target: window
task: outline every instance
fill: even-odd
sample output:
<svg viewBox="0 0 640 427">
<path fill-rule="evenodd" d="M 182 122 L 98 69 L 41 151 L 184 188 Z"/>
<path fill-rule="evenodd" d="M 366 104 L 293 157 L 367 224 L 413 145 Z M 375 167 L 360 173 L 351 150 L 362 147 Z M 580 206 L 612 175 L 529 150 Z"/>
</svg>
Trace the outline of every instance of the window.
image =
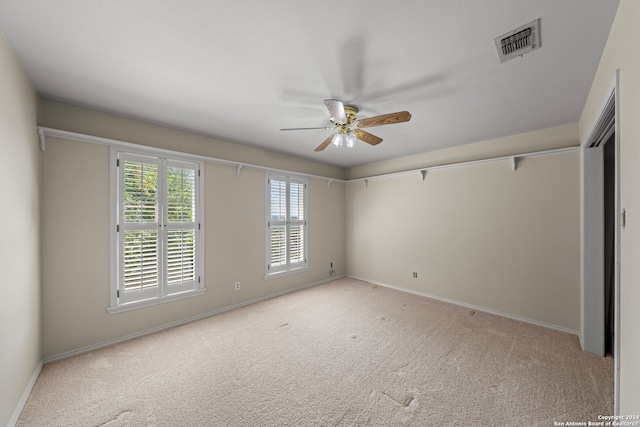
<svg viewBox="0 0 640 427">
<path fill-rule="evenodd" d="M 267 181 L 267 240 L 266 257 L 267 261 L 266 272 L 267 278 L 282 274 L 307 270 L 307 245 L 306 196 L 307 181 L 302 178 L 269 174 Z"/>
<path fill-rule="evenodd" d="M 132 308 L 203 293 L 202 260 L 202 239 L 201 163 L 146 155 L 114 151 L 117 181 L 115 194 L 116 204 L 114 215 L 115 228 L 114 271 L 115 281 L 112 285 L 112 303 L 109 312 L 118 312 L 113 307 L 125 307 Z"/>
</svg>

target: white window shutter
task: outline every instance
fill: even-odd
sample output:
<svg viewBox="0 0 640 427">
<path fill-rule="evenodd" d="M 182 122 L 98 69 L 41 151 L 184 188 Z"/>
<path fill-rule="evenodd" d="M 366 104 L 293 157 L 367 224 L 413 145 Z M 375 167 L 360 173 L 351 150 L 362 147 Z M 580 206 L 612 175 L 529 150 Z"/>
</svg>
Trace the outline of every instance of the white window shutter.
<svg viewBox="0 0 640 427">
<path fill-rule="evenodd" d="M 200 198 L 200 163 L 165 159 L 156 157 L 127 153 L 118 153 L 118 162 L 117 253 L 118 278 L 116 299 L 118 305 L 172 295 L 201 288 L 201 236 L 200 218 L 202 210 Z"/>
<path fill-rule="evenodd" d="M 166 279 L 167 287 L 166 294 L 192 289 L 196 286 L 197 277 L 196 268 L 197 261 L 196 256 L 197 223 L 198 219 L 196 215 L 197 187 L 197 164 L 192 164 L 173 161 L 167 161 L 166 174 L 166 184 L 165 253 Z"/>
<path fill-rule="evenodd" d="M 119 291 L 121 302 L 127 302 L 159 296 L 160 277 L 159 212 L 159 183 L 160 163 L 158 159 L 147 157 L 127 154 L 123 154 L 120 159 L 120 199 L 119 220 L 121 237 L 120 242 L 120 282 Z"/>
<path fill-rule="evenodd" d="M 272 174 L 268 176 L 267 185 L 267 276 L 290 271 L 306 267 L 306 179 Z"/>
</svg>

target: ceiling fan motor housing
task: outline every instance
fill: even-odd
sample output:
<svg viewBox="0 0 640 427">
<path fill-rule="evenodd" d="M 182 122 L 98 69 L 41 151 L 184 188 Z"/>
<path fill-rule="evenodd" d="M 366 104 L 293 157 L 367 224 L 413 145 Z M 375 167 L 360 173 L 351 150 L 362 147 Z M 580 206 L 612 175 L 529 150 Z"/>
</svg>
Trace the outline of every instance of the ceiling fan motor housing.
<svg viewBox="0 0 640 427">
<path fill-rule="evenodd" d="M 346 123 L 339 123 L 334 117 L 330 117 L 330 121 L 335 125 L 342 129 L 343 128 L 348 128 L 351 124 L 355 122 L 357 116 L 358 108 L 353 105 L 344 105 L 344 111 L 347 121 Z"/>
</svg>

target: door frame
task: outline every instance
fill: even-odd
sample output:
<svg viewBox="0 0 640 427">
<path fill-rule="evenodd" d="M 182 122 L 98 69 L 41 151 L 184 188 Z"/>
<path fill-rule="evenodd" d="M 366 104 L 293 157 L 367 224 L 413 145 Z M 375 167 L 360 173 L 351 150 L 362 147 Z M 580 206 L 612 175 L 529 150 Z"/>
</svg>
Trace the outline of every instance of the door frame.
<svg viewBox="0 0 640 427">
<path fill-rule="evenodd" d="M 588 309 L 595 299 L 602 297 L 602 307 L 604 308 L 604 289 L 594 289 L 589 287 L 589 281 L 587 277 L 590 269 L 589 261 L 593 254 L 593 250 L 586 245 L 592 241 L 601 230 L 589 229 L 585 221 L 585 211 L 587 206 L 604 206 L 604 200 L 593 200 L 594 195 L 585 192 L 585 184 L 592 180 L 599 171 L 585 155 L 585 150 L 593 150 L 592 146 L 599 139 L 603 145 L 607 140 L 603 127 L 607 114 L 613 109 L 614 124 L 613 128 L 615 149 L 615 213 L 614 217 L 615 237 L 614 260 L 614 398 L 614 413 L 619 415 L 620 319 L 620 233 L 621 227 L 620 190 L 620 121 L 619 68 L 615 72 L 600 108 L 591 125 L 587 139 L 580 144 L 581 158 L 581 276 L 580 282 L 581 296 L 580 343 L 583 350 L 604 356 L 604 322 L 601 329 L 589 326 L 600 321 L 592 316 L 600 316 L 600 311 L 593 312 Z M 603 330 L 601 337 L 594 336 L 594 331 Z M 603 309 L 601 321 L 605 322 Z M 604 150 L 599 150 L 602 155 Z M 598 271 L 596 267 L 592 271 Z"/>
</svg>

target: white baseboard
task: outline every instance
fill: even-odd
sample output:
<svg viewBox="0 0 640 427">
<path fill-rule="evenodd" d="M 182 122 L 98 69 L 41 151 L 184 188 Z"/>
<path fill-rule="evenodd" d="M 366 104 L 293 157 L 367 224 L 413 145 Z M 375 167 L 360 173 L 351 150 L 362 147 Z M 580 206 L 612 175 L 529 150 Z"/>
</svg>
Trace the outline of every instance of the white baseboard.
<svg viewBox="0 0 640 427">
<path fill-rule="evenodd" d="M 464 307 L 477 311 L 489 313 L 535 325 L 564 332 L 575 335 L 579 335 L 578 331 L 544 322 L 519 316 L 467 303 L 426 293 L 400 287 L 376 281 L 361 277 L 350 275 L 344 275 L 347 277 L 368 282 L 377 285 L 417 295 L 445 302 Z"/>
<path fill-rule="evenodd" d="M 147 335 L 209 317 L 218 314 L 236 309 L 294 292 L 304 289 L 322 284 L 344 277 L 344 275 L 335 276 L 312 283 L 303 285 L 290 289 L 223 308 L 185 319 L 156 327 L 139 332 L 74 350 L 45 358 L 43 364 L 49 363 L 85 353 Z"/>
<path fill-rule="evenodd" d="M 43 367 L 43 362 L 41 361 L 37 366 L 15 409 L 6 427 L 13 427 L 16 425 L 19 418 L 38 378 Z"/>
</svg>

